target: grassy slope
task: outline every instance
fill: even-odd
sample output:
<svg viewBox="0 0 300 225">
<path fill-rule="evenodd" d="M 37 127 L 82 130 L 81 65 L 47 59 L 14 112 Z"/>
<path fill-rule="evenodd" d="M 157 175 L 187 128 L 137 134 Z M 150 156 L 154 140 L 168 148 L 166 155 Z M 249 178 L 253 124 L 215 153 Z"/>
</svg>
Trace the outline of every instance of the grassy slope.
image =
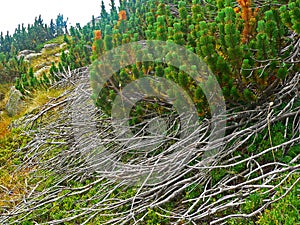
<svg viewBox="0 0 300 225">
<path fill-rule="evenodd" d="M 24 193 L 26 184 L 25 180 L 28 175 L 28 171 L 20 171 L 16 173 L 15 172 L 16 167 L 22 162 L 22 155 L 20 155 L 14 150 L 18 149 L 27 143 L 30 138 L 26 136 L 22 130 L 10 128 L 11 123 L 34 110 L 40 108 L 52 98 L 56 97 L 62 93 L 62 90 L 36 90 L 32 98 L 27 98 L 25 101 L 25 107 L 21 113 L 13 117 L 9 117 L 5 110 L 5 106 L 7 102 L 10 88 L 14 84 L 0 84 L 0 93 L 4 94 L 5 98 L 0 101 L 0 112 L 1 110 L 0 119 L 0 214 L 3 209 L 13 206 L 13 202 L 10 201 L 17 198 Z M 37 66 L 43 64 L 48 64 L 52 62 L 58 63 L 60 58 L 53 55 L 62 51 L 59 46 L 51 50 L 44 51 L 42 55 L 30 61 L 30 66 L 33 67 L 35 72 L 39 69 Z M 63 43 L 63 36 L 50 41 L 44 44 L 54 43 L 61 44 Z"/>
</svg>

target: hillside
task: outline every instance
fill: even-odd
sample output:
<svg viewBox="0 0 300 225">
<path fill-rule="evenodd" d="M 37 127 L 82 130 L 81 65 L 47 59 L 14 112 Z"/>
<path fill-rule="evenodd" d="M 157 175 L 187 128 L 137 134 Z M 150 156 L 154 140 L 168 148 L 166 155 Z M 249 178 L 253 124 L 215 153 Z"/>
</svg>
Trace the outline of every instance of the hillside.
<svg viewBox="0 0 300 225">
<path fill-rule="evenodd" d="M 102 1 L 102 11 L 86 26 L 67 27 L 61 14 L 52 26 L 43 23 L 41 17 L 37 18 L 34 24 L 0 40 L 0 120 L 0 224 L 198 224 L 300 224 L 300 196 L 299 192 L 300 152 L 300 101 L 299 97 L 300 63 L 300 0 L 270 2 L 245 0 L 231 1 L 197 1 L 126 0 L 121 2 L 118 9 L 111 0 L 111 10 L 106 10 Z M 35 35 L 40 36 L 33 41 Z"/>
</svg>

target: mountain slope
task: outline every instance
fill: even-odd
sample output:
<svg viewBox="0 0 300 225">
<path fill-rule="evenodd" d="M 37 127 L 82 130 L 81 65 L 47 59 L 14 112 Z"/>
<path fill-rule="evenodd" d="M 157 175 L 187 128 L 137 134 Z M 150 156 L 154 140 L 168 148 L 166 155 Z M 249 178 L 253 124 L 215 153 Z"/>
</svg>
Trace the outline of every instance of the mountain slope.
<svg viewBox="0 0 300 225">
<path fill-rule="evenodd" d="M 60 56 L 60 62 L 53 66 L 47 77 L 49 82 L 40 84 L 48 91 L 53 90 L 52 97 L 47 103 L 28 112 L 12 123 L 12 133 L 1 140 L 1 167 L 5 168 L 5 177 L 12 173 L 12 177 L 3 179 L 0 221 L 4 224 L 228 224 L 297 224 L 299 220 L 299 152 L 299 108 L 299 23 L 296 16 L 300 7 L 300 1 L 279 1 L 271 5 L 266 2 L 236 1 L 133 1 L 122 1 L 119 10 L 113 9 L 109 13 L 102 9 L 99 21 L 92 21 L 89 25 L 70 29 L 69 52 Z M 155 60 L 149 60 L 156 49 L 143 39 L 166 41 L 181 45 L 198 56 L 212 71 L 221 87 L 227 107 L 226 115 L 214 118 L 209 111 L 210 100 L 201 90 L 209 86 L 211 79 L 199 85 L 185 71 L 190 59 L 178 54 L 174 48 L 159 49 L 164 53 Z M 166 98 L 145 96 L 134 105 L 124 121 L 116 121 L 113 113 L 115 100 L 121 96 L 124 103 L 140 98 L 138 94 L 126 96 L 128 86 L 143 93 L 168 94 L 163 91 L 168 88 L 163 79 L 170 80 L 187 93 L 195 106 L 200 120 L 186 128 L 183 122 L 185 118 L 172 107 L 168 99 L 180 99 L 180 95 L 172 94 Z M 133 52 L 113 52 L 121 46 L 138 41 L 136 48 L 144 61 L 136 61 L 112 74 L 99 89 L 102 79 L 128 58 L 134 57 Z M 215 120 L 226 122 L 224 137 L 218 137 L 211 142 Z M 145 85 L 135 86 L 130 84 L 147 78 L 151 81 Z M 42 93 L 38 84 L 35 88 L 29 85 L 35 97 Z M 110 63 L 104 63 L 101 59 L 113 51 Z M 205 152 L 210 152 L 216 148 L 220 150 L 214 155 L 204 158 Z M 177 59 L 182 66 L 177 68 L 169 62 Z M 124 109 L 121 104 L 115 109 L 120 112 Z M 199 69 L 197 62 L 191 68 Z M 192 129 L 191 135 L 183 136 Z M 133 135 L 128 134 L 128 125 Z M 25 99 L 33 96 L 24 94 Z"/>
</svg>

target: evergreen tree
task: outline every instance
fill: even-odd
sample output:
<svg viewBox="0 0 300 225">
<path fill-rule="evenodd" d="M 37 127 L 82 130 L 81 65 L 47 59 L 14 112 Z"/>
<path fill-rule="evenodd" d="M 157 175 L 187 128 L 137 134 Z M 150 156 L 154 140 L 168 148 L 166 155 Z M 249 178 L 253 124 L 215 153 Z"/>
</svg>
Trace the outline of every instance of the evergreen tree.
<svg viewBox="0 0 300 225">
<path fill-rule="evenodd" d="M 64 18 L 62 14 L 59 14 L 56 19 L 56 31 L 58 36 L 64 34 L 64 33 L 68 33 L 67 27 L 68 17 L 67 20 L 64 20 Z"/>
<path fill-rule="evenodd" d="M 105 7 L 104 1 L 102 0 L 101 3 L 101 18 L 104 22 L 105 21 L 108 19 L 108 14 Z"/>
<path fill-rule="evenodd" d="M 50 37 L 53 38 L 56 36 L 56 25 L 54 23 L 53 19 L 51 19 L 50 24 L 50 29 L 49 27 L 50 31 Z"/>
</svg>

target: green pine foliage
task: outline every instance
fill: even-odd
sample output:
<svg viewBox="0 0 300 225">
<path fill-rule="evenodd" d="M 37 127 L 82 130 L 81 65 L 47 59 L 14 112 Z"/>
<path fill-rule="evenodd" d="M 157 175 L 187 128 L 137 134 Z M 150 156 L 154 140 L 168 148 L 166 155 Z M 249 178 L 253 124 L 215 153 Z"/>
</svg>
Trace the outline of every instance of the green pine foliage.
<svg viewBox="0 0 300 225">
<path fill-rule="evenodd" d="M 191 3 L 184 1 L 176 2 L 177 14 L 172 12 L 167 2 L 153 1 L 143 2 L 142 6 L 137 2 L 125 1 L 127 5 L 132 6 L 127 8 L 127 21 L 122 21 L 122 25 L 130 29 L 120 28 L 121 23 L 117 23 L 114 16 L 103 11 L 102 17 L 106 16 L 106 21 L 97 23 L 95 27 L 101 31 L 103 35 L 101 40 L 94 41 L 95 50 L 93 60 L 101 56 L 104 52 L 125 43 L 146 39 L 153 40 L 172 41 L 180 45 L 184 45 L 203 59 L 210 67 L 222 87 L 223 93 L 230 104 L 252 104 L 270 97 L 269 93 L 263 92 L 271 83 L 281 82 L 298 68 L 287 70 L 287 66 L 283 62 L 285 56 L 278 51 L 290 42 L 285 37 L 297 26 L 295 18 L 297 14 L 298 1 L 287 4 L 293 11 L 286 14 L 287 10 L 274 4 L 271 8 L 265 7 L 259 8 L 253 3 L 251 7 L 254 13 L 250 21 L 251 29 L 248 35 L 248 39 L 245 43 L 242 37 L 245 22 L 241 10 L 237 12 L 234 6 L 234 1 L 226 1 L 222 0 L 203 5 L 198 0 Z M 132 80 L 139 78 L 141 74 L 171 78 L 186 89 L 191 94 L 191 98 L 195 101 L 200 97 L 194 95 L 195 84 L 187 79 L 185 75 L 177 68 L 173 68 L 166 73 L 162 73 L 169 66 L 150 63 L 137 63 L 136 67 L 139 72 L 132 66 L 127 69 L 135 75 L 128 78 Z M 98 102 L 97 105 L 103 105 L 113 100 L 108 98 L 103 102 Z M 145 13 L 138 14 L 131 10 L 135 9 Z M 119 83 L 117 74 L 114 83 Z M 133 25 L 133 21 L 139 21 Z M 97 101 L 104 98 L 100 97 Z"/>
</svg>

